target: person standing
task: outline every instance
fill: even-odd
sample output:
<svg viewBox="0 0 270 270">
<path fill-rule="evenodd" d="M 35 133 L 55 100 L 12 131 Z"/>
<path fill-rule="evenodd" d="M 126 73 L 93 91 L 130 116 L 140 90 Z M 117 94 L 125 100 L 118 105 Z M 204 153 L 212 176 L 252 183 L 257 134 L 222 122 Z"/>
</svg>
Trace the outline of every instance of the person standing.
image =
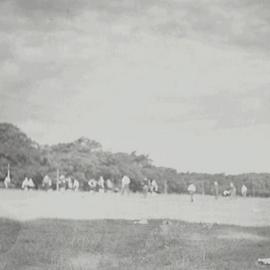
<svg viewBox="0 0 270 270">
<path fill-rule="evenodd" d="M 59 183 L 59 187 L 61 192 L 65 191 L 66 189 L 66 179 L 64 175 L 61 175 L 59 179 L 60 180 Z"/>
<path fill-rule="evenodd" d="M 10 176 L 8 174 L 5 178 L 4 183 L 5 188 L 8 189 L 11 182 Z"/>
<path fill-rule="evenodd" d="M 241 188 L 241 195 L 244 197 L 248 196 L 247 195 L 247 190 L 248 192 L 247 186 L 243 184 Z"/>
<path fill-rule="evenodd" d="M 107 179 L 106 182 L 106 191 L 108 192 L 112 192 L 113 190 L 113 184 L 111 180 L 112 179 Z"/>
<path fill-rule="evenodd" d="M 230 183 L 230 187 L 231 193 L 230 194 L 232 198 L 235 198 L 236 196 L 236 188 L 233 182 Z"/>
<path fill-rule="evenodd" d="M 126 193 L 127 195 L 129 192 L 130 178 L 128 176 L 124 175 L 122 179 L 121 188 L 121 193 L 122 195 Z"/>
<path fill-rule="evenodd" d="M 67 181 L 67 189 L 70 191 L 74 190 L 73 189 L 73 182 L 70 176 L 69 178 L 68 176 Z"/>
<path fill-rule="evenodd" d="M 34 180 L 33 182 L 32 178 L 29 178 L 28 181 L 28 186 L 29 190 L 33 190 L 35 187 Z"/>
<path fill-rule="evenodd" d="M 92 193 L 96 191 L 97 183 L 97 181 L 93 178 L 89 180 L 88 183 L 89 187 L 89 191 Z"/>
<path fill-rule="evenodd" d="M 101 175 L 98 182 L 98 188 L 100 193 L 104 193 L 104 179 Z"/>
<path fill-rule="evenodd" d="M 28 179 L 26 176 L 24 180 L 23 180 L 21 188 L 25 191 L 29 190 L 28 189 L 28 183 L 29 185 L 28 180 Z"/>
<path fill-rule="evenodd" d="M 151 183 L 151 189 L 153 193 L 158 193 L 158 185 L 155 179 L 153 179 Z"/>
<path fill-rule="evenodd" d="M 168 192 L 168 182 L 166 179 L 164 182 L 164 194 L 167 194 Z"/>
<path fill-rule="evenodd" d="M 146 177 L 143 179 L 142 186 L 143 191 L 143 195 L 146 199 L 149 189 L 149 182 L 147 178 Z"/>
<path fill-rule="evenodd" d="M 50 177 L 47 175 L 43 178 L 43 182 L 42 185 L 46 191 L 49 191 L 50 190 L 52 185 L 52 181 Z"/>
<path fill-rule="evenodd" d="M 76 179 L 74 179 L 73 184 L 73 189 L 76 193 L 79 189 L 79 181 Z"/>
<path fill-rule="evenodd" d="M 193 183 L 189 185 L 187 191 L 188 189 L 189 195 L 190 193 L 190 198 L 191 202 L 194 202 L 194 195 L 196 191 L 196 187 Z"/>
<path fill-rule="evenodd" d="M 219 193 L 219 185 L 217 181 L 215 181 L 214 184 L 214 189 L 215 199 L 218 199 Z"/>
</svg>

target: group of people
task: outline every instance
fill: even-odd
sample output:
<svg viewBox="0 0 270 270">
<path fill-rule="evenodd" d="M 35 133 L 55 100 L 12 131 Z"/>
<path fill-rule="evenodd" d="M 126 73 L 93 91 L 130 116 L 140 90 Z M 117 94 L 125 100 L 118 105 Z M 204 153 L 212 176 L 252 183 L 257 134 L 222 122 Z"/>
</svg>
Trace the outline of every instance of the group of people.
<svg viewBox="0 0 270 270">
<path fill-rule="evenodd" d="M 230 184 L 230 185 L 229 189 L 223 191 L 222 195 L 225 197 L 235 197 L 237 193 L 237 191 L 236 187 L 232 181 Z M 196 192 L 196 187 L 194 183 L 188 185 L 187 190 L 190 195 L 190 199 L 192 203 L 194 200 L 194 195 Z M 220 194 L 219 187 L 219 185 L 217 181 L 215 181 L 214 184 L 214 195 L 217 200 Z M 244 184 L 243 184 L 240 189 L 241 195 L 242 197 L 246 197 L 248 193 L 248 189 L 246 185 Z"/>
<path fill-rule="evenodd" d="M 56 188 L 62 191 L 68 190 L 75 191 L 75 192 L 79 190 L 79 182 L 76 178 L 72 179 L 71 177 L 66 177 L 63 175 L 61 175 L 58 180 Z M 52 189 L 52 182 L 51 178 L 47 175 L 43 178 L 42 187 L 47 191 L 53 190 Z"/>
<path fill-rule="evenodd" d="M 129 194 L 130 190 L 131 179 L 126 175 L 124 175 L 121 180 L 120 188 L 109 178 L 105 180 L 101 175 L 97 181 L 94 177 L 87 182 L 88 189 L 91 193 L 96 192 L 102 193 L 107 192 L 119 192 L 122 194 Z M 70 177 L 65 177 L 64 175 L 60 175 L 53 187 L 53 182 L 51 178 L 46 174 L 42 181 L 42 189 L 48 191 L 55 189 L 61 191 L 73 191 L 77 192 L 80 188 L 80 183 L 77 179 Z M 142 189 L 144 194 L 151 193 L 158 193 L 158 185 L 155 179 L 150 180 L 146 178 L 142 182 Z M 22 190 L 26 191 L 35 189 L 36 185 L 32 178 L 25 177 L 21 185 Z M 5 188 L 9 188 L 11 180 L 8 174 L 4 181 Z"/>
<path fill-rule="evenodd" d="M 64 177 L 66 176 L 62 175 L 59 177 L 58 184 L 58 189 L 61 191 L 70 190 L 68 191 L 73 191 L 77 192 L 79 189 L 80 185 L 78 180 L 74 178 L 68 177 Z"/>
<path fill-rule="evenodd" d="M 89 191 L 102 193 L 107 192 L 118 192 L 119 190 L 121 194 L 128 194 L 130 191 L 130 186 L 131 182 L 130 178 L 126 175 L 124 175 L 121 180 L 120 191 L 116 184 L 109 178 L 105 180 L 101 175 L 98 180 L 92 178 L 87 182 Z M 80 188 L 80 183 L 77 179 L 61 175 L 56 183 L 56 189 L 62 191 L 68 190 L 77 192 Z M 145 177 L 141 183 L 141 188 L 145 198 L 149 192 L 154 194 L 159 192 L 158 182 L 154 179 L 149 179 Z M 237 189 L 233 182 L 230 183 L 229 189 L 224 190 L 222 193 L 220 192 L 219 185 L 216 180 L 213 185 L 213 193 L 216 199 L 222 194 L 225 197 L 235 197 L 237 193 Z M 31 190 L 36 188 L 34 181 L 30 178 L 25 177 L 22 183 L 21 188 L 24 190 Z M 43 179 L 42 184 L 42 188 L 47 191 L 53 190 L 53 181 L 47 174 Z M 194 200 L 194 195 L 197 190 L 195 183 L 188 184 L 187 190 L 190 195 L 191 202 L 195 201 Z M 240 193 L 242 197 L 246 197 L 248 193 L 248 187 L 244 184 L 240 188 Z M 4 180 L 4 185 L 6 189 L 10 187 L 11 181 L 10 174 L 8 173 Z"/>
<path fill-rule="evenodd" d="M 109 178 L 105 180 L 104 179 L 101 175 L 98 180 L 97 180 L 93 178 L 88 181 L 88 184 L 89 190 L 91 193 L 96 192 L 104 193 L 105 191 L 107 192 L 111 192 L 115 191 L 113 182 Z"/>
<path fill-rule="evenodd" d="M 223 196 L 228 197 L 235 197 L 237 193 L 237 189 L 233 182 L 230 183 L 230 188 L 227 190 L 223 191 Z M 244 183 L 241 187 L 240 192 L 242 197 L 246 197 L 248 192 L 248 189 L 246 185 Z"/>
<path fill-rule="evenodd" d="M 24 180 L 23 180 L 21 188 L 24 190 L 31 190 L 35 188 L 35 184 L 33 180 L 31 179 L 33 178 L 27 178 L 26 176 Z"/>
<path fill-rule="evenodd" d="M 100 180 L 90 179 L 88 182 L 88 184 L 90 192 L 98 192 L 102 193 L 107 192 L 116 192 L 120 191 L 121 194 L 129 194 L 130 190 L 131 180 L 127 175 L 124 175 L 121 180 L 121 185 L 120 189 L 109 179 L 104 180 L 102 176 L 98 179 Z M 158 191 L 158 185 L 155 179 L 149 181 L 146 177 L 142 182 L 142 190 L 146 197 L 147 192 L 148 193 L 157 193 Z"/>
<path fill-rule="evenodd" d="M 142 188 L 144 196 L 147 196 L 148 193 L 152 193 L 154 194 L 158 193 L 159 189 L 158 191 L 158 185 L 155 179 L 149 180 L 151 179 L 144 178 L 144 179 L 142 183 Z"/>
</svg>

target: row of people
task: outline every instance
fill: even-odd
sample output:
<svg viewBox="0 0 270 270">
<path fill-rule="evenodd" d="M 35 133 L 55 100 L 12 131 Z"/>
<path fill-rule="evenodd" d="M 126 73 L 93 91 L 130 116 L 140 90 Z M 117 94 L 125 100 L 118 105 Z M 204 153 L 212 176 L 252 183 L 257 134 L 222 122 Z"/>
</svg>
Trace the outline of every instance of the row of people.
<svg viewBox="0 0 270 270">
<path fill-rule="evenodd" d="M 104 178 L 102 176 L 98 179 L 100 180 L 97 180 L 93 178 L 88 181 L 88 183 L 89 191 L 93 192 L 97 192 L 97 191 L 102 193 L 106 190 L 107 191 L 114 191 L 114 186 L 113 182 L 109 179 L 104 180 Z"/>
<path fill-rule="evenodd" d="M 76 179 L 72 179 L 71 177 L 67 177 L 67 178 L 63 175 L 61 175 L 58 180 L 57 185 L 60 191 L 68 190 L 72 190 L 76 192 L 79 190 L 80 185 L 78 180 Z M 43 178 L 42 187 L 47 191 L 52 190 L 52 186 L 53 184 L 51 178 L 47 175 Z"/>
<path fill-rule="evenodd" d="M 67 178 L 63 175 L 62 174 L 59 178 L 58 185 L 59 190 L 61 191 L 68 190 L 72 190 L 76 192 L 79 190 L 80 185 L 78 180 L 76 179 L 72 179 L 71 177 L 67 177 Z"/>
<path fill-rule="evenodd" d="M 108 179 L 104 180 L 102 176 L 97 180 L 93 178 L 91 179 L 87 182 L 89 191 L 94 192 L 101 192 L 101 193 L 105 191 L 115 191 L 117 190 L 112 180 Z M 71 177 L 67 177 L 67 178 L 63 175 L 62 174 L 59 178 L 57 185 L 60 191 L 69 190 L 78 191 L 80 187 L 80 182 L 76 179 L 72 179 Z M 42 187 L 46 190 L 51 190 L 52 188 L 52 182 L 51 178 L 47 175 L 46 175 L 43 180 Z M 129 189 L 130 181 L 130 179 L 126 176 L 125 175 L 122 179 L 121 192 L 125 193 L 125 190 Z"/>
<path fill-rule="evenodd" d="M 233 182 L 231 182 L 230 185 L 229 189 L 223 191 L 222 195 L 225 197 L 235 197 L 237 192 L 236 186 L 235 186 Z M 195 201 L 194 200 L 194 194 L 195 194 L 197 189 L 194 183 L 188 185 L 187 190 L 190 195 L 191 202 Z M 220 193 L 219 189 L 219 185 L 217 181 L 215 181 L 214 184 L 214 194 L 216 199 L 219 197 Z M 244 184 L 243 183 L 240 190 L 242 197 L 246 197 L 248 193 L 248 189 L 246 185 Z"/>
<path fill-rule="evenodd" d="M 110 179 L 105 180 L 102 176 L 97 180 L 93 178 L 88 181 L 88 186 L 90 191 L 97 191 L 101 192 L 108 191 L 118 191 L 118 189 Z M 58 186 L 60 190 L 69 190 L 78 191 L 80 187 L 80 182 L 76 179 L 72 179 L 71 177 L 67 177 L 67 179 L 64 175 L 60 175 L 58 182 Z M 157 182 L 154 179 L 150 180 L 145 177 L 142 182 L 142 189 L 145 196 L 149 193 L 158 193 L 159 190 Z M 129 193 L 131 181 L 128 176 L 124 175 L 121 181 L 121 194 Z M 22 183 L 21 188 L 24 190 L 30 190 L 36 188 L 34 181 L 30 178 L 25 177 Z M 229 189 L 223 191 L 222 194 L 223 196 L 228 197 L 228 196 L 232 197 L 236 196 L 237 190 L 233 182 L 231 182 Z M 43 178 L 42 185 L 43 189 L 48 190 L 52 190 L 52 179 L 47 175 Z M 193 197 L 197 190 L 195 184 L 191 183 L 193 184 L 188 185 L 187 191 L 191 196 L 191 201 L 193 201 Z M 214 194 L 217 199 L 220 194 L 218 182 L 216 180 L 214 183 Z M 248 193 L 248 188 L 244 183 L 241 187 L 240 192 L 243 197 L 246 197 Z M 11 185 L 11 180 L 9 174 L 4 178 L 4 185 L 6 189 Z"/>
<path fill-rule="evenodd" d="M 230 185 L 229 189 L 228 189 L 224 191 L 223 192 L 223 196 L 228 197 L 228 196 L 233 197 L 235 197 L 237 193 L 237 189 L 233 182 L 231 182 Z M 246 197 L 248 193 L 248 189 L 246 185 L 244 183 L 241 187 L 240 192 L 242 197 Z M 218 189 L 216 188 L 217 189 L 216 192 L 216 198 L 218 195 Z M 218 187 L 217 181 L 216 183 L 215 181 L 215 185 Z"/>
<path fill-rule="evenodd" d="M 116 192 L 120 190 L 118 189 L 110 178 L 105 180 L 101 175 L 100 178 L 97 180 L 93 178 L 91 179 L 87 182 L 89 191 L 92 192 L 98 192 L 102 193 L 106 191 L 107 192 Z M 59 178 L 58 184 L 59 190 L 63 191 L 66 190 L 71 190 L 78 191 L 80 186 L 79 181 L 75 179 L 71 179 L 71 177 L 65 178 L 66 177 L 62 174 Z M 158 185 L 156 181 L 157 180 L 148 180 L 145 178 L 142 184 L 142 188 L 144 192 L 147 191 L 147 192 L 156 193 L 158 192 Z M 121 189 L 120 189 L 121 194 L 128 194 L 130 190 L 130 186 L 131 182 L 130 178 L 126 175 L 125 174 L 121 180 Z M 45 190 L 49 190 L 52 189 L 52 181 L 49 176 L 46 175 L 43 180 L 43 184 L 42 185 Z"/>
</svg>

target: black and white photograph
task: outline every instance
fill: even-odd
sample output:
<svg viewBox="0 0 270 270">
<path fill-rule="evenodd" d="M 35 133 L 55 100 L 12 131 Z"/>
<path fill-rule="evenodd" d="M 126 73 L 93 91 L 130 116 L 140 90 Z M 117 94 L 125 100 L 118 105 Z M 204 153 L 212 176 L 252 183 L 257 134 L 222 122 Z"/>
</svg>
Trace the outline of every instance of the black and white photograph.
<svg viewBox="0 0 270 270">
<path fill-rule="evenodd" d="M 0 0 L 0 270 L 262 270 L 270 268 L 270 0 Z"/>
</svg>

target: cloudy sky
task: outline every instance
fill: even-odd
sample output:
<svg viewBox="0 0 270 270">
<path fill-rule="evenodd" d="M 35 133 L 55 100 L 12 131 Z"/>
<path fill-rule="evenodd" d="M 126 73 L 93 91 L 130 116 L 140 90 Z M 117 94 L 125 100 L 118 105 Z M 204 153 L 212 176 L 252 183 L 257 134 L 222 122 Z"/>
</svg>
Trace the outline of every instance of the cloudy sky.
<svg viewBox="0 0 270 270">
<path fill-rule="evenodd" d="M 105 149 L 115 151 L 134 151 L 149 154 L 155 164 L 173 167 L 181 171 L 238 173 L 245 172 L 270 172 L 270 0 L 265 0 L 108 0 L 0 0 L 0 121 L 16 124 L 36 141 L 45 144 L 71 141 L 83 135 L 101 142 Z"/>
</svg>

